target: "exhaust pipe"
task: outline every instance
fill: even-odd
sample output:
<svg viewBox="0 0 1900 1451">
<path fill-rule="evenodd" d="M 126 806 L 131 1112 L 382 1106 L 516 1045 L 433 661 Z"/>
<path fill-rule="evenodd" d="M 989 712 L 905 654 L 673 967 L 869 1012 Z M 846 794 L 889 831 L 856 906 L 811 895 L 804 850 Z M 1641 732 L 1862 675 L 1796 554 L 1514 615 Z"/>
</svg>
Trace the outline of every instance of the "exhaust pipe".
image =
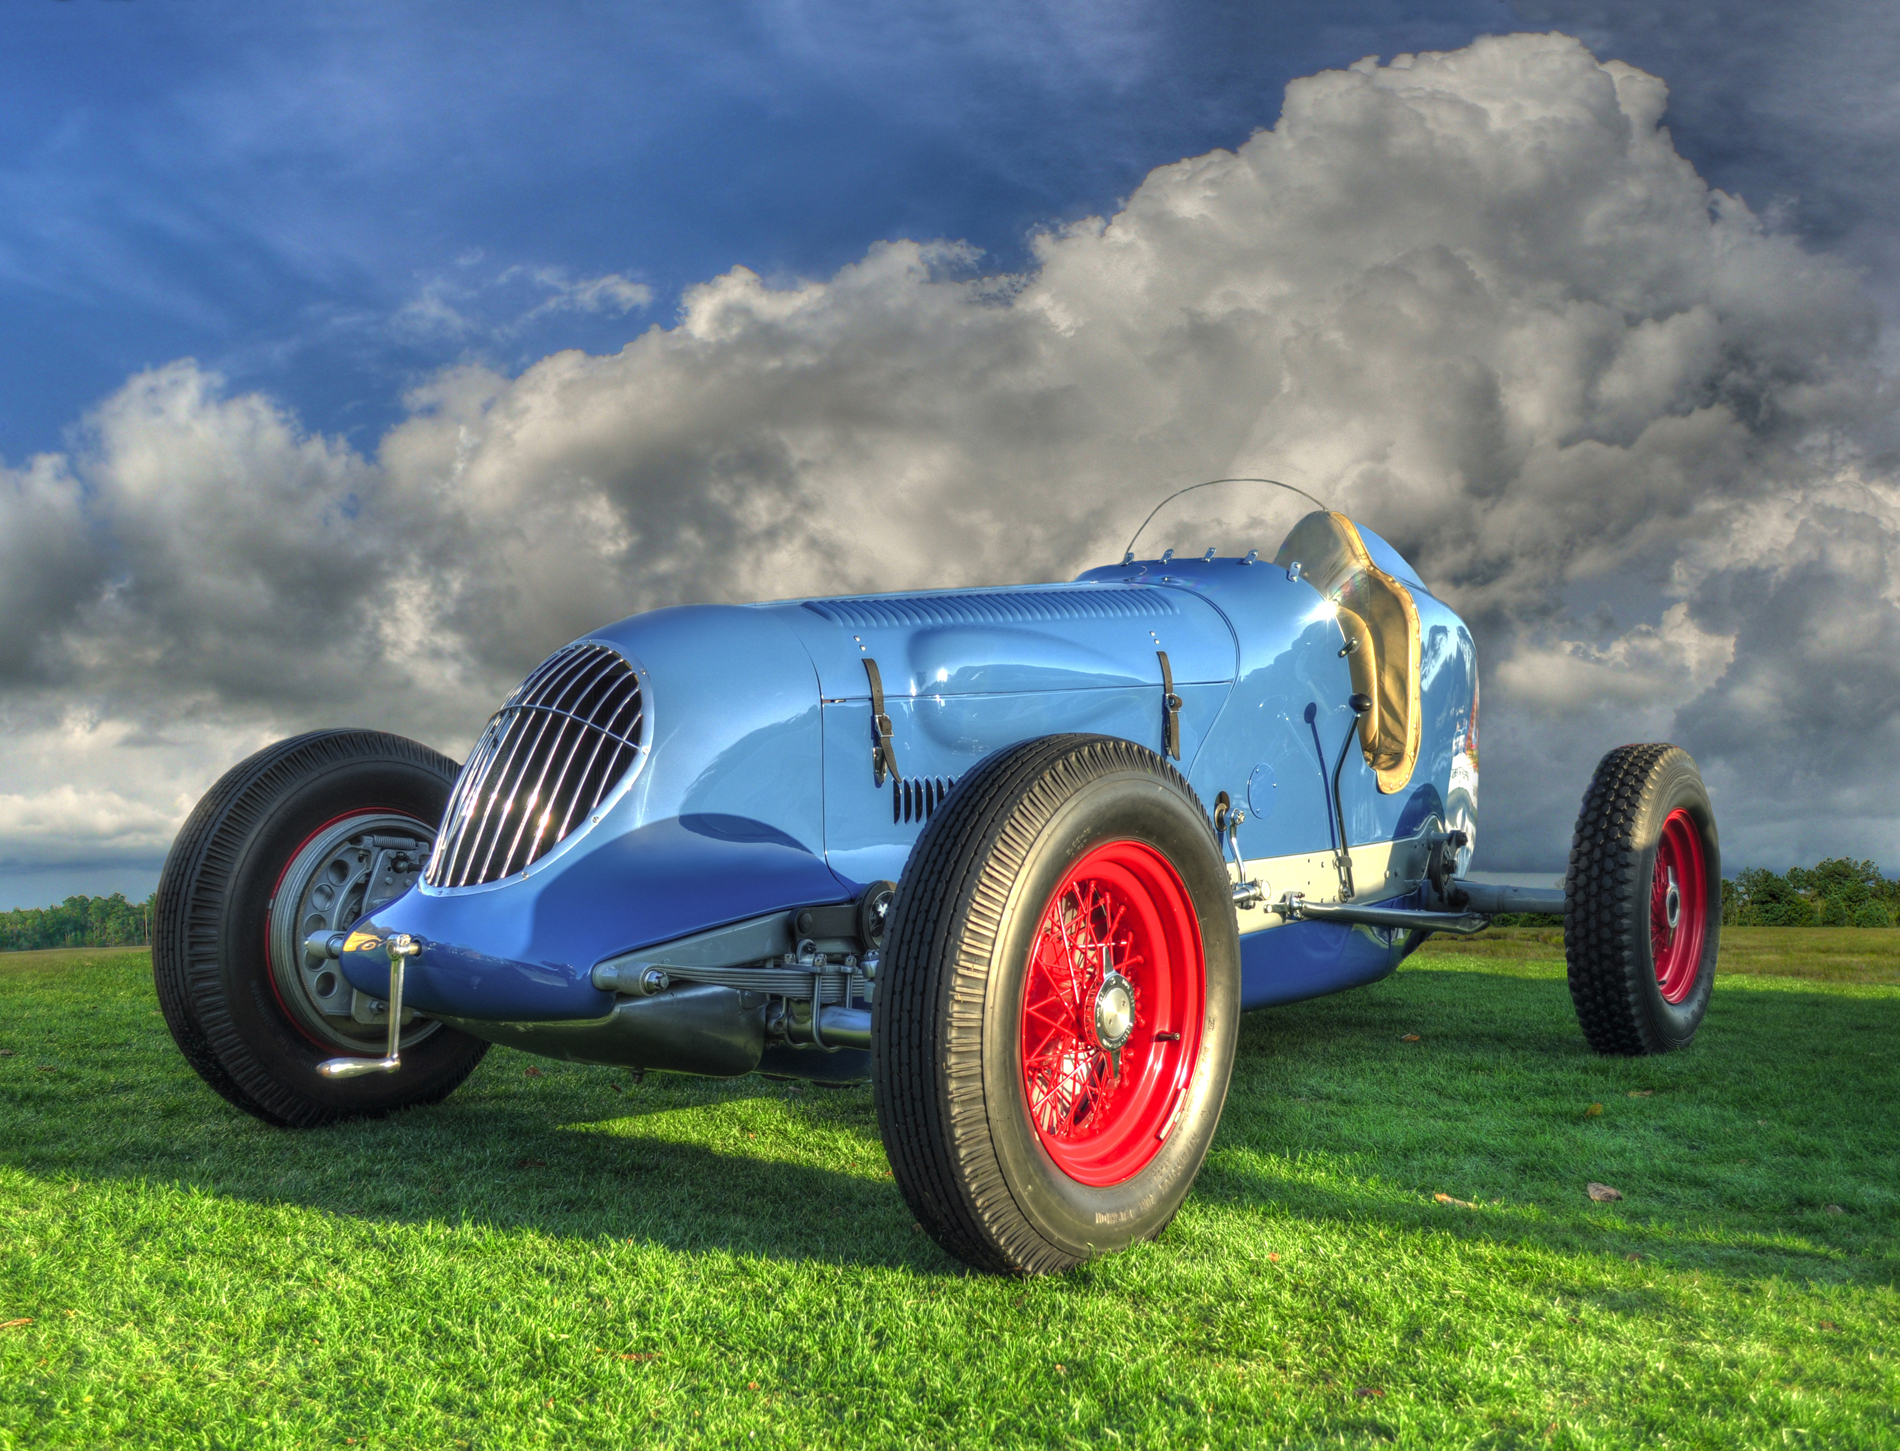
<svg viewBox="0 0 1900 1451">
<path fill-rule="evenodd" d="M 768 1033 L 796 1044 L 808 1044 L 828 1050 L 844 1048 L 870 1049 L 872 1014 L 866 1009 L 835 1005 L 815 1005 L 809 1001 L 788 1001 L 777 1011 L 767 1027 Z"/>
</svg>

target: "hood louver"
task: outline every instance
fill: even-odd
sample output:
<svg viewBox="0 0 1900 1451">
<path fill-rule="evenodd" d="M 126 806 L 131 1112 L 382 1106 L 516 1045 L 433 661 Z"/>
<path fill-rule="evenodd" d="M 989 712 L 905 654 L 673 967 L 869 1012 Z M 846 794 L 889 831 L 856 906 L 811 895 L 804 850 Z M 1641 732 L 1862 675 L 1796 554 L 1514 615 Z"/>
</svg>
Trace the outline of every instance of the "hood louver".
<svg viewBox="0 0 1900 1451">
<path fill-rule="evenodd" d="M 954 778 L 908 778 L 892 784 L 893 824 L 927 821 L 944 799 L 955 782 Z"/>
<path fill-rule="evenodd" d="M 640 747 L 643 705 L 638 678 L 631 664 L 616 651 L 599 644 L 575 644 L 558 651 L 535 669 L 489 722 L 456 783 L 424 880 L 434 887 L 461 887 L 495 882 L 522 871 L 583 823 L 635 761 Z"/>
</svg>

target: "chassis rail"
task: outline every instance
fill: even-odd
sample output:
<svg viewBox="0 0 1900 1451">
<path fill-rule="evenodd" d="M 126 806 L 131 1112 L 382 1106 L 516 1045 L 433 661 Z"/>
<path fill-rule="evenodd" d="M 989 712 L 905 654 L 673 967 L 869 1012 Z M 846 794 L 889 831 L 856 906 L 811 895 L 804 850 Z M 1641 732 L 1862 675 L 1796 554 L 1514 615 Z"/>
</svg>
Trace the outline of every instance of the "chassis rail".
<svg viewBox="0 0 1900 1451">
<path fill-rule="evenodd" d="M 1454 879 L 1446 883 L 1442 907 L 1412 908 L 1360 905 L 1352 902 L 1312 903 L 1297 894 L 1289 894 L 1275 909 L 1293 921 L 1308 920 L 1470 936 L 1489 927 L 1494 916 L 1507 913 L 1563 914 L 1565 891 L 1555 888 L 1529 888 Z"/>
</svg>

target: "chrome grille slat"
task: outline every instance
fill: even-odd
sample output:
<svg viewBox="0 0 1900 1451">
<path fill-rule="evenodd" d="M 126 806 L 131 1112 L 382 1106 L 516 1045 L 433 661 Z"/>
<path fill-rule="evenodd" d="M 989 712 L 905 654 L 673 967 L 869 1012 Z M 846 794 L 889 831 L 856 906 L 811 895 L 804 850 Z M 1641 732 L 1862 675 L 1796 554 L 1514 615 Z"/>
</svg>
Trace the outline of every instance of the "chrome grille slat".
<svg viewBox="0 0 1900 1451">
<path fill-rule="evenodd" d="M 612 724 L 603 724 L 598 727 L 606 734 L 628 746 L 637 748 L 639 727 L 641 722 L 641 701 L 635 696 L 622 701 L 615 711 Z M 618 727 L 619 720 L 630 713 L 632 718 L 625 728 Z"/>
<path fill-rule="evenodd" d="M 482 885 L 522 873 L 571 833 L 617 785 L 639 756 L 645 704 L 632 664 L 611 647 L 589 643 L 565 647 L 537 666 L 488 722 L 454 788 L 423 880 L 437 888 Z"/>
<path fill-rule="evenodd" d="M 520 713 L 547 714 L 566 717 L 575 720 L 601 734 L 612 737 L 628 745 L 637 745 L 637 742 L 629 740 L 620 732 L 603 728 L 596 722 L 589 721 L 583 716 L 571 712 L 540 704 L 524 704 L 512 708 Z"/>
<path fill-rule="evenodd" d="M 595 734 L 587 761 L 578 780 L 574 797 L 570 802 L 561 822 L 556 840 L 564 838 L 571 826 L 576 806 L 603 745 L 612 744 L 616 752 L 626 748 L 626 742 L 617 734 L 601 729 Z M 557 800 L 579 751 L 563 758 L 561 775 L 557 778 L 550 794 Z"/>
<path fill-rule="evenodd" d="M 460 831 L 478 798 L 474 785 L 483 778 L 496 750 L 498 727 L 492 720 L 486 727 L 455 786 L 425 874 L 425 881 L 443 881 L 453 876 L 454 858 L 464 839 Z"/>
<path fill-rule="evenodd" d="M 579 652 L 563 660 L 563 652 L 557 652 L 504 704 L 503 713 L 514 710 L 510 723 L 514 739 L 508 758 L 494 773 L 497 781 L 471 853 L 471 863 L 485 840 L 487 849 L 471 880 L 476 883 L 498 880 L 509 874 L 505 857 L 500 871 L 491 872 L 496 851 L 520 786 L 520 773 L 515 769 L 532 729 L 533 741 L 526 761 L 530 769 L 534 751 L 546 731 L 547 717 L 525 717 L 520 709 L 531 682 L 538 693 L 560 694 L 574 674 L 584 672 L 590 662 Z M 499 817 L 495 817 L 494 808 L 504 790 L 508 791 L 508 804 Z M 472 884 L 467 875 L 458 885 Z M 533 728 L 525 722 L 533 719 Z"/>
<path fill-rule="evenodd" d="M 555 712 L 545 717 L 546 721 L 553 724 L 556 734 L 553 743 L 546 750 L 538 749 L 534 754 L 541 762 L 541 769 L 534 786 L 520 812 L 514 836 L 510 843 L 500 875 L 505 876 L 518 869 L 513 865 L 524 834 L 537 811 L 545 818 L 547 811 L 542 805 L 547 776 L 557 760 L 564 759 L 564 748 L 569 730 L 576 718 L 564 712 Z M 530 841 L 530 850 L 526 860 L 531 861 L 537 853 L 532 850 L 545 828 L 545 820 Z"/>
<path fill-rule="evenodd" d="M 464 770 L 468 788 L 452 837 L 446 829 L 441 839 L 454 841 L 455 848 L 451 855 L 449 882 L 454 882 L 457 868 L 466 877 L 479 835 L 482 817 L 478 816 L 484 804 L 483 782 L 487 781 L 509 741 L 511 717 L 495 719 L 489 726 L 486 755 L 479 773 L 473 771 L 473 764 Z"/>
<path fill-rule="evenodd" d="M 500 826 L 494 818 L 495 809 L 513 777 L 515 765 L 529 729 L 528 718 L 512 713 L 503 727 L 507 738 L 506 753 L 487 777 L 486 802 L 472 837 L 469 862 L 465 867 L 463 880 L 456 885 L 466 885 L 471 880 L 492 880 L 482 875 L 492 858 L 494 842 Z M 477 855 L 481 855 L 481 867 L 474 866 Z"/>
<path fill-rule="evenodd" d="M 443 861 L 442 882 L 452 881 L 457 865 L 473 848 L 473 833 L 470 828 L 475 813 L 481 805 L 481 784 L 487 777 L 504 744 L 507 734 L 507 719 L 496 718 L 485 728 L 482 741 L 466 766 L 452 798 L 450 811 L 445 816 L 444 829 L 438 836 L 438 849 Z"/>
<path fill-rule="evenodd" d="M 487 849 L 472 879 L 477 883 L 498 880 L 509 874 L 506 856 L 499 871 L 493 870 L 494 857 L 516 799 L 525 769 L 532 769 L 532 763 L 552 720 L 548 715 L 528 715 L 520 710 L 522 691 L 516 691 L 516 709 L 512 718 L 515 740 L 508 759 L 497 772 L 498 779 L 477 847 L 485 840 Z M 583 654 L 575 654 L 558 665 L 541 672 L 536 693 L 561 698 L 574 675 L 584 673 L 591 662 Z M 507 790 L 507 804 L 498 817 L 493 814 L 494 805 L 500 801 L 502 791 Z M 493 829 L 488 828 L 492 817 Z"/>
<path fill-rule="evenodd" d="M 588 738 L 585 732 L 577 737 L 575 749 L 570 751 L 564 748 L 569 721 L 592 728 L 593 740 L 589 755 L 590 764 L 598 755 L 603 739 L 610 737 L 619 744 L 624 740 L 612 728 L 617 725 L 620 712 L 618 708 L 604 721 L 570 710 L 558 711 L 565 717 L 554 749 L 549 755 L 537 785 L 536 800 L 541 800 L 540 789 L 556 759 L 561 762 L 561 770 L 547 799 L 548 803 L 541 813 L 543 819 L 532 840 L 523 866 L 541 854 L 540 843 L 574 759 Z M 570 706 L 584 707 L 595 690 L 612 679 L 618 658 L 609 655 L 602 658 L 591 672 L 583 672 L 570 688 Z M 562 828 L 552 841 L 565 839 L 576 802 L 570 802 L 564 815 Z M 628 699 L 638 704 L 637 688 Z M 579 783 L 583 787 L 587 778 L 584 771 Z"/>
<path fill-rule="evenodd" d="M 554 718 L 546 715 L 526 716 L 518 715 L 518 743 L 502 776 L 503 784 L 496 787 L 496 801 L 500 801 L 502 789 L 507 791 L 506 803 L 497 816 L 492 813 L 493 829 L 487 838 L 487 848 L 478 875 L 481 881 L 496 880 L 508 874 L 506 854 L 499 872 L 490 871 L 514 810 L 526 772 L 531 770 L 538 755 L 545 756 L 540 747 Z M 525 755 L 521 743 L 527 743 Z"/>
<path fill-rule="evenodd" d="M 484 847 L 491 839 L 490 827 L 494 811 L 513 762 L 517 758 L 527 727 L 527 718 L 511 713 L 502 721 L 494 761 L 475 791 L 475 807 L 480 811 L 472 823 L 468 839 L 468 854 L 462 865 L 461 884 L 477 879 Z"/>
<path fill-rule="evenodd" d="M 508 716 L 508 750 L 488 775 L 490 782 L 485 809 L 471 840 L 467 861 L 460 875 L 449 879 L 452 885 L 465 885 L 500 879 L 516 869 L 512 845 L 497 864 L 496 857 L 516 809 L 524 778 L 548 742 L 548 732 L 554 718 L 544 713 L 526 714 L 522 706 L 570 699 L 575 678 L 597 672 L 592 668 L 600 664 L 591 651 L 579 651 L 551 658 L 512 696 L 503 713 Z"/>
</svg>

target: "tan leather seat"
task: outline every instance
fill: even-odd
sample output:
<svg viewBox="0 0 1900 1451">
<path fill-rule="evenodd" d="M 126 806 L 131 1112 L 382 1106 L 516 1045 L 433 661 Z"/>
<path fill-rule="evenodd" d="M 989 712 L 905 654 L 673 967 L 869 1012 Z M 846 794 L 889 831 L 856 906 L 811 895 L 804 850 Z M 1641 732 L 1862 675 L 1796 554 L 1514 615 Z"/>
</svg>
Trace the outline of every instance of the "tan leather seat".
<svg viewBox="0 0 1900 1451">
<path fill-rule="evenodd" d="M 1288 535 L 1274 562 L 1283 569 L 1298 561 L 1302 577 L 1335 606 L 1344 638 L 1359 641 L 1348 657 L 1354 691 L 1368 696 L 1373 703 L 1359 724 L 1362 749 L 1383 793 L 1394 793 L 1408 785 L 1419 754 L 1422 722 L 1419 695 L 1420 626 L 1416 606 L 1406 586 L 1374 564 L 1355 526 L 1345 515 L 1317 510 L 1299 521 Z"/>
</svg>

